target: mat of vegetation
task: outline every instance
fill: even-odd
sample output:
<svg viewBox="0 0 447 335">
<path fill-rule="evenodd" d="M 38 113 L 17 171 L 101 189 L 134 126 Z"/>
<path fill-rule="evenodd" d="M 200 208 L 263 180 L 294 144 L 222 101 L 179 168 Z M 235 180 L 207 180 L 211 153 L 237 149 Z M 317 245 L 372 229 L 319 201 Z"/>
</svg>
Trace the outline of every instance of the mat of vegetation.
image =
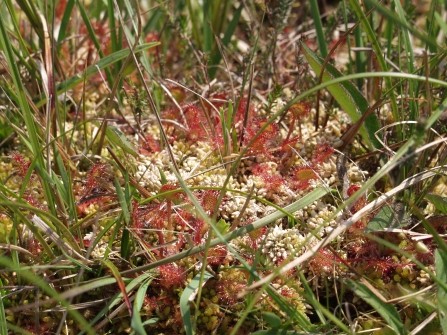
<svg viewBox="0 0 447 335">
<path fill-rule="evenodd" d="M 447 116 L 446 65 L 447 4 L 435 0 L 426 2 L 353 0 L 330 3 L 311 1 L 214 0 L 156 1 L 3 0 L 0 5 L 0 334 L 414 334 L 424 331 L 424 335 L 447 333 L 447 193 L 445 132 Z"/>
</svg>

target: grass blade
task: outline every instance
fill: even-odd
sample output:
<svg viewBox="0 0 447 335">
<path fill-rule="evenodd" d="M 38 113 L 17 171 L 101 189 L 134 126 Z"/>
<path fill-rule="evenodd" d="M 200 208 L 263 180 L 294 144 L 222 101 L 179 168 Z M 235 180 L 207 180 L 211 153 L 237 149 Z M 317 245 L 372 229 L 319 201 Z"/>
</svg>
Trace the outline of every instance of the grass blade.
<svg viewBox="0 0 447 335">
<path fill-rule="evenodd" d="M 243 7 L 243 4 L 241 3 L 238 8 L 234 11 L 232 19 L 221 41 L 222 47 L 227 47 L 230 42 L 239 22 Z M 209 75 L 211 80 L 213 79 L 217 71 L 217 66 L 220 62 L 222 58 L 222 54 L 218 51 L 220 50 L 216 48 L 216 52 L 213 57 L 211 61 L 210 65 L 214 66 L 209 69 Z"/>
<path fill-rule="evenodd" d="M 397 334 L 403 334 L 405 333 L 403 324 L 398 312 L 394 306 L 386 303 L 382 301 L 368 288 L 364 284 L 350 280 L 346 280 L 345 283 L 349 286 L 352 291 L 369 304 L 378 312 L 395 332 Z"/>
<path fill-rule="evenodd" d="M 313 20 L 317 37 L 318 46 L 320 53 L 321 57 L 325 59 L 328 54 L 328 50 L 323 29 L 318 3 L 316 0 L 310 0 L 311 13 Z"/>
<path fill-rule="evenodd" d="M 368 108 L 368 103 L 364 97 L 356 87 L 351 83 L 347 81 L 339 84 L 328 86 L 327 88 L 342 107 L 354 122 L 358 121 Z M 360 132 L 369 145 L 375 148 L 381 147 L 380 142 L 376 139 L 374 134 L 379 130 L 379 123 L 376 116 L 374 114 L 370 114 L 365 120 L 364 126 L 361 127 Z M 324 61 L 323 59 L 319 57 L 308 47 L 303 42 L 301 45 L 304 55 L 311 66 L 318 76 L 320 75 Z M 326 82 L 331 79 L 340 78 L 343 76 L 335 67 L 328 63 L 326 66 L 323 76 L 323 82 Z"/>
<path fill-rule="evenodd" d="M 200 281 L 201 273 L 199 273 L 195 276 L 184 290 L 181 296 L 180 301 L 180 308 L 185 329 L 186 335 L 193 335 L 193 327 L 191 317 L 190 301 L 192 301 L 195 295 L 195 291 L 209 279 L 213 277 L 213 275 L 206 271 L 204 272 L 203 282 Z"/>
<path fill-rule="evenodd" d="M 131 321 L 131 325 L 133 329 L 137 334 L 142 335 L 146 335 L 146 331 L 144 330 L 144 326 L 141 319 L 140 312 L 141 309 L 143 304 L 147 289 L 152 281 L 152 278 L 147 278 L 143 283 L 138 290 L 136 294 L 136 297 L 134 301 L 134 305 L 132 317 Z"/>
<path fill-rule="evenodd" d="M 442 330 L 444 334 L 447 334 L 447 291 L 442 288 L 443 287 L 438 286 L 437 294 L 438 308 L 438 314 Z M 436 272 L 438 279 L 447 285 L 447 254 L 442 250 L 439 249 L 435 251 L 435 256 Z"/>
<path fill-rule="evenodd" d="M 87 68 L 82 75 L 75 75 L 63 82 L 57 85 L 56 89 L 57 95 L 59 95 L 67 92 L 67 91 L 84 82 L 84 80 L 88 79 L 101 70 L 105 69 L 115 63 L 127 57 L 130 51 L 127 49 L 116 52 L 101 59 L 95 64 Z M 144 51 L 148 49 L 156 46 L 160 44 L 159 42 L 154 42 L 150 43 L 147 43 L 137 47 L 134 52 L 137 53 Z M 44 96 L 40 96 L 36 101 L 36 106 L 40 107 L 46 103 L 46 99 Z"/>
</svg>

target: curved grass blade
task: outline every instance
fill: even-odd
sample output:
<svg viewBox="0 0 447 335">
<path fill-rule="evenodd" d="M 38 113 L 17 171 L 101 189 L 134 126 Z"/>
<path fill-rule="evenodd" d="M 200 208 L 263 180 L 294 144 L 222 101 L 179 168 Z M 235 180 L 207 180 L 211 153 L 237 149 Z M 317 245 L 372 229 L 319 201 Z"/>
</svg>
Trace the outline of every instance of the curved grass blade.
<svg viewBox="0 0 447 335">
<path fill-rule="evenodd" d="M 367 100 L 351 82 L 345 81 L 338 84 L 328 86 L 327 88 L 341 106 L 353 121 L 354 122 L 358 121 L 367 110 L 369 106 Z M 374 134 L 379 130 L 380 126 L 376 116 L 374 114 L 370 114 L 365 120 L 364 126 L 360 127 L 360 132 L 363 137 L 370 147 L 377 148 L 381 147 L 380 142 L 375 138 Z M 316 72 L 317 76 L 320 76 L 324 60 L 318 56 L 305 44 L 301 42 L 301 47 L 304 55 L 312 68 Z M 328 63 L 324 71 L 323 78 L 323 82 L 326 82 L 332 79 L 343 77 L 343 76 L 335 67 Z"/>
<path fill-rule="evenodd" d="M 345 282 L 350 288 L 354 292 L 361 298 L 373 307 L 384 319 L 394 331 L 398 334 L 405 334 L 403 323 L 395 307 L 391 304 L 386 303 L 381 300 L 368 288 L 364 284 L 350 280 L 346 280 Z"/>
<path fill-rule="evenodd" d="M 186 335 L 193 335 L 193 326 L 191 318 L 191 313 L 190 306 L 189 302 L 195 297 L 195 293 L 201 284 L 203 285 L 209 279 L 214 276 L 210 273 L 205 271 L 203 279 L 203 282 L 200 281 L 201 273 L 199 273 L 195 276 L 184 290 L 181 296 L 180 301 L 180 309 L 185 329 Z"/>
<path fill-rule="evenodd" d="M 122 291 L 111 298 L 107 305 L 101 310 L 89 324 L 90 328 L 103 317 L 105 317 L 106 313 L 110 312 L 114 306 L 120 302 L 124 296 Z M 148 272 L 141 275 L 131 281 L 126 287 L 126 292 L 129 293 L 137 286 L 141 283 L 148 279 L 153 277 L 152 273 Z M 86 331 L 82 331 L 79 335 L 83 335 Z M 107 278 L 109 279 L 115 280 L 112 278 Z M 149 320 L 144 323 L 149 321 Z"/>
<path fill-rule="evenodd" d="M 108 259 L 106 259 L 105 261 L 104 259 L 104 264 L 111 270 L 112 274 L 115 278 L 118 285 L 122 293 L 128 309 L 129 313 L 129 315 L 133 317 L 132 308 L 129 298 L 128 294 L 127 296 L 126 288 L 125 284 L 116 266 Z"/>
<path fill-rule="evenodd" d="M 0 290 L 0 334 L 7 334 L 6 319 L 6 317 L 3 303 L 3 299 L 2 295 L 4 295 L 4 294 L 3 290 Z M 0 285 L 2 285 L 3 287 L 3 285 L 0 279 Z"/>
<path fill-rule="evenodd" d="M 131 326 L 136 333 L 140 335 L 146 335 L 146 331 L 144 329 L 144 325 L 142 322 L 141 317 L 139 312 L 141 309 L 143 304 L 147 289 L 150 284 L 152 280 L 152 278 L 147 278 L 143 283 L 138 290 L 136 294 L 131 322 Z"/>
<path fill-rule="evenodd" d="M 70 89 L 81 83 L 86 79 L 88 79 L 100 71 L 121 60 L 125 58 L 129 55 L 130 49 L 124 49 L 111 54 L 101 59 L 95 64 L 90 66 L 80 75 L 75 75 L 63 82 L 57 85 L 56 88 L 57 96 L 66 92 Z M 136 48 L 134 52 L 137 53 L 144 51 L 148 49 L 156 46 L 160 44 L 159 42 L 153 42 L 149 43 L 143 44 Z M 36 102 L 36 106 L 40 107 L 46 103 L 46 98 L 42 95 L 37 98 Z"/>
</svg>

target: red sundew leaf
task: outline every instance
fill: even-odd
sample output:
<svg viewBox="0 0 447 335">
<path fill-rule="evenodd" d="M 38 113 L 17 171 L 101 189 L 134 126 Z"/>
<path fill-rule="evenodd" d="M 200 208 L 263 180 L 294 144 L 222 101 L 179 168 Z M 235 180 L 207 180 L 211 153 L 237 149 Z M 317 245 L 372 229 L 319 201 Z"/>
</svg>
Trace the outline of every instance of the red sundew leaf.
<svg viewBox="0 0 447 335">
<path fill-rule="evenodd" d="M 285 182 L 284 178 L 280 175 L 272 172 L 270 168 L 267 164 L 258 164 L 260 165 L 256 165 L 252 170 L 252 173 L 262 179 L 265 185 L 263 186 L 268 190 L 278 190 Z"/>
<path fill-rule="evenodd" d="M 14 151 L 9 155 L 11 156 L 13 165 L 18 169 L 18 174 L 23 177 L 26 175 L 31 164 L 31 162 L 27 161 L 23 156 L 23 155 L 16 151 Z"/>
<path fill-rule="evenodd" d="M 312 166 L 304 165 L 300 165 L 296 167 L 292 173 L 294 182 L 292 183 L 294 187 L 300 190 L 304 190 L 308 188 L 311 180 L 316 180 L 317 176 Z"/>
<path fill-rule="evenodd" d="M 246 284 L 232 279 L 221 279 L 216 285 L 215 287 L 221 302 L 225 305 L 233 305 L 239 300 L 238 295 L 246 286 Z"/>
<path fill-rule="evenodd" d="M 247 107 L 248 99 L 246 98 L 242 98 L 240 101 L 237 112 L 236 113 L 236 117 L 235 119 L 236 123 L 243 122 L 244 120 Z M 252 120 L 254 116 L 254 109 L 252 104 L 251 103 L 249 108 L 247 120 Z"/>
<path fill-rule="evenodd" d="M 160 274 L 160 285 L 168 289 L 179 287 L 183 285 L 186 279 L 186 272 L 182 267 L 176 266 L 171 263 L 169 264 L 165 264 L 158 267 Z"/>
<path fill-rule="evenodd" d="M 219 191 L 215 190 L 206 190 L 201 194 L 200 201 L 201 199 L 201 204 L 205 212 L 212 214 L 216 208 L 218 198 L 219 194 Z"/>
<path fill-rule="evenodd" d="M 180 201 L 184 199 L 184 194 L 185 193 L 180 190 L 178 192 L 174 192 L 166 195 L 164 195 L 164 197 L 167 201 L 171 201 L 177 204 Z M 171 191 L 179 189 L 179 186 L 174 184 L 169 183 L 161 186 L 159 193 L 162 193 Z"/>
<path fill-rule="evenodd" d="M 287 110 L 291 113 L 292 113 L 293 117 L 297 119 L 301 118 L 307 115 L 310 111 L 311 107 L 309 103 L 302 101 L 299 102 L 294 104 Z"/>
<path fill-rule="evenodd" d="M 323 273 L 330 274 L 334 272 L 334 266 L 338 264 L 337 258 L 328 248 L 325 248 L 318 250 L 313 259 L 309 262 L 309 266 L 315 274 L 319 274 Z"/>
<path fill-rule="evenodd" d="M 364 195 L 358 199 L 353 205 L 351 209 L 351 213 L 353 214 L 357 212 L 361 209 L 367 205 L 367 201 L 365 196 Z M 360 189 L 360 187 L 356 185 L 352 185 L 348 188 L 347 193 L 347 195 L 350 197 L 356 192 Z"/>
<path fill-rule="evenodd" d="M 228 252 L 225 246 L 217 246 L 216 247 L 210 248 L 208 252 L 207 259 L 207 263 L 214 266 L 220 265 L 224 263 Z"/>
<path fill-rule="evenodd" d="M 322 144 L 318 144 L 313 153 L 313 155 L 312 162 L 316 164 L 320 164 L 324 162 L 334 151 L 334 148 L 333 148 L 329 145 L 325 143 L 320 143 Z"/>
</svg>

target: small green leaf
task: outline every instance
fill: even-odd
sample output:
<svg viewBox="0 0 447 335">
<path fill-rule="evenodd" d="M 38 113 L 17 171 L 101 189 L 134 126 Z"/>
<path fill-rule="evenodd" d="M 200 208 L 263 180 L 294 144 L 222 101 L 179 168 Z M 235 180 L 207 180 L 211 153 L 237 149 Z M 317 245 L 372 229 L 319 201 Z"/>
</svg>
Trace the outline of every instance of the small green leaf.
<svg viewBox="0 0 447 335">
<path fill-rule="evenodd" d="M 447 334 L 447 291 L 438 285 L 437 295 L 438 307 L 438 314 L 442 330 L 444 334 Z M 447 254 L 443 250 L 439 249 L 435 251 L 435 258 L 436 270 L 437 278 L 442 282 L 447 285 Z"/>
<path fill-rule="evenodd" d="M 435 206 L 436 210 L 440 211 L 443 214 L 447 214 L 447 197 L 442 197 L 438 195 L 434 194 L 428 194 L 424 197 L 428 200 Z"/>
<path fill-rule="evenodd" d="M 407 214 L 405 209 L 401 203 L 396 202 L 393 206 L 384 206 L 379 212 L 368 224 L 364 232 L 372 232 L 385 230 L 389 228 L 400 228 L 410 225 L 411 221 Z"/>
<path fill-rule="evenodd" d="M 276 328 L 277 329 L 281 327 L 282 326 L 282 322 L 281 320 L 276 314 L 268 312 L 265 312 L 261 315 L 263 315 L 263 317 L 272 328 Z"/>
<path fill-rule="evenodd" d="M 164 185 L 168 183 L 166 176 L 163 171 L 159 166 L 158 169 L 160 174 L 161 184 Z"/>
<path fill-rule="evenodd" d="M 221 219 L 216 223 L 216 226 L 218 230 L 221 234 L 226 234 L 228 231 L 230 227 L 230 226 L 225 220 Z"/>
<path fill-rule="evenodd" d="M 344 81 L 327 87 L 329 91 L 352 120 L 354 122 L 358 121 L 368 108 L 368 102 L 358 89 L 349 81 Z M 375 136 L 375 132 L 379 130 L 379 122 L 374 112 L 365 119 L 364 125 L 360 129 L 360 133 L 369 145 L 378 148 L 382 146 Z M 323 59 L 318 56 L 308 47 L 303 43 L 301 43 L 302 50 L 304 55 L 312 68 L 318 76 L 320 75 L 324 61 Z M 342 77 L 343 76 L 334 66 L 327 62 L 323 76 L 323 82 Z"/>
<path fill-rule="evenodd" d="M 395 333 L 400 334 L 405 334 L 404 329 L 402 321 L 395 307 L 391 304 L 386 303 L 381 300 L 368 288 L 364 284 L 347 279 L 345 282 L 350 289 L 361 298 L 373 307 L 383 318 L 394 331 Z"/>
<path fill-rule="evenodd" d="M 183 321 L 186 335 L 193 335 L 193 328 L 192 324 L 190 307 L 189 303 L 194 297 L 199 286 L 205 284 L 207 280 L 213 277 L 213 275 L 205 271 L 203 279 L 203 282 L 200 281 L 201 277 L 201 273 L 199 273 L 195 276 L 184 290 L 181 296 L 180 301 L 180 309 L 182 316 Z"/>
<path fill-rule="evenodd" d="M 132 145 L 127 139 L 125 135 L 117 128 L 113 126 L 108 126 L 106 131 L 106 135 L 109 140 L 124 151 L 134 156 L 138 155 Z"/>
</svg>

